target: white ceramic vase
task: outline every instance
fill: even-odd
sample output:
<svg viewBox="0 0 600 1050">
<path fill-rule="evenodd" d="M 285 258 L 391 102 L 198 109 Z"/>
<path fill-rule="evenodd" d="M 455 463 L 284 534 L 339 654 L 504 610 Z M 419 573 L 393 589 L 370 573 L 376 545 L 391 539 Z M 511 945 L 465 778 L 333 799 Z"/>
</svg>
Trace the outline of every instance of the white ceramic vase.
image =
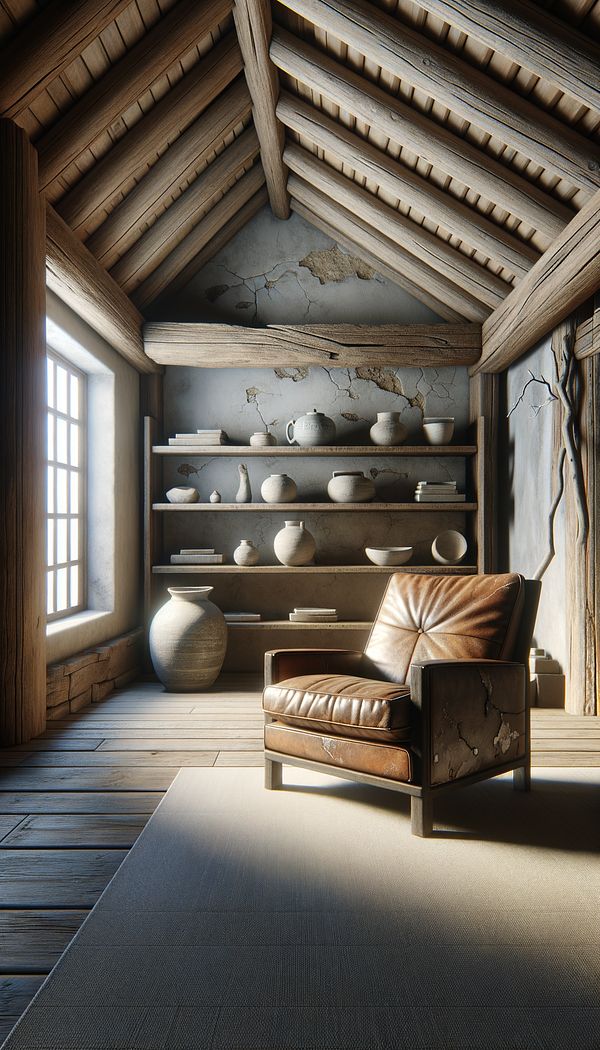
<svg viewBox="0 0 600 1050">
<path fill-rule="evenodd" d="M 264 480 L 261 486 L 261 495 L 264 501 L 268 503 L 285 503 L 295 501 L 297 494 L 297 487 L 294 481 L 286 474 L 272 474 Z"/>
<path fill-rule="evenodd" d="M 150 655 L 155 672 L 168 692 L 189 692 L 206 689 L 214 683 L 222 667 L 227 643 L 227 627 L 221 610 L 208 599 L 214 587 L 168 587 L 171 598 L 156 613 L 150 626 L 149 639 Z"/>
<path fill-rule="evenodd" d="M 254 545 L 252 540 L 246 539 L 242 539 L 233 553 L 233 558 L 236 564 L 240 566 L 253 566 L 258 563 L 260 556 L 259 552 Z"/>
<path fill-rule="evenodd" d="M 264 431 L 256 432 L 250 436 L 249 442 L 251 447 L 267 447 L 276 445 L 276 438 L 267 430 Z"/>
<path fill-rule="evenodd" d="M 298 566 L 307 565 L 313 560 L 316 548 L 316 544 L 314 538 L 310 532 L 304 528 L 304 521 L 285 521 L 285 527 L 276 534 L 274 541 L 274 551 L 278 561 L 287 566 Z"/>
<path fill-rule="evenodd" d="M 399 418 L 400 412 L 377 412 L 377 421 L 370 427 L 370 434 L 371 440 L 375 445 L 382 446 L 392 446 L 400 444 L 405 440 L 408 432 L 405 426 L 400 422 Z"/>
<path fill-rule="evenodd" d="M 375 494 L 375 486 L 373 481 L 365 476 L 362 472 L 334 471 L 332 479 L 328 483 L 327 490 L 330 500 L 339 503 L 348 503 L 367 502 L 373 499 Z"/>
</svg>

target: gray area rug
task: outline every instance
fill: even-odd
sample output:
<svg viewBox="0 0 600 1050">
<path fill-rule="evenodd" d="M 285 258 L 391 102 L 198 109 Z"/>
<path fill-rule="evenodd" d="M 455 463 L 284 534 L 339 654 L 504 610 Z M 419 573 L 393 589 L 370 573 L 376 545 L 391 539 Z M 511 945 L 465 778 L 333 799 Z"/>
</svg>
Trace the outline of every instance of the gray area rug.
<svg viewBox="0 0 600 1050">
<path fill-rule="evenodd" d="M 287 768 L 287 789 L 265 793 L 259 769 L 183 769 L 119 871 L 5 1045 L 6 1050 L 315 1050 L 539 1050 L 600 1048 L 600 865 L 598 861 L 600 770 L 538 770 L 530 797 L 514 793 L 508 777 L 478 785 L 439 803 L 435 818 L 443 825 L 431 840 L 411 838 L 407 797 Z"/>
</svg>

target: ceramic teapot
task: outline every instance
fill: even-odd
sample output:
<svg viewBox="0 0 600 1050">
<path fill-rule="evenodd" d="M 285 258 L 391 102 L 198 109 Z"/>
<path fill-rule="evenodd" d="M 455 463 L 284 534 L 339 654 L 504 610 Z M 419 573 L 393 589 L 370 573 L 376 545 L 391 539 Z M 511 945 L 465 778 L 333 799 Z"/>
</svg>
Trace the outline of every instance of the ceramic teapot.
<svg viewBox="0 0 600 1050">
<path fill-rule="evenodd" d="M 334 421 L 322 413 L 314 409 L 295 420 L 290 420 L 286 426 L 286 434 L 288 443 L 308 447 L 332 444 L 335 440 L 336 428 Z"/>
</svg>

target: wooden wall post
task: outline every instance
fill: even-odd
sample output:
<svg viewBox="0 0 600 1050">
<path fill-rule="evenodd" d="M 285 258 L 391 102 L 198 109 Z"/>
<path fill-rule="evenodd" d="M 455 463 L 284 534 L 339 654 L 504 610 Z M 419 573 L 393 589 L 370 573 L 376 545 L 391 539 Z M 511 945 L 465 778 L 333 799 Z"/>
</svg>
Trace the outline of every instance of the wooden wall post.
<svg viewBox="0 0 600 1050">
<path fill-rule="evenodd" d="M 479 504 L 479 512 L 477 516 L 477 560 L 478 572 L 489 573 L 498 571 L 498 450 L 500 417 L 500 384 L 498 374 L 484 373 L 471 378 L 469 384 L 469 414 L 473 440 L 477 440 L 479 451 L 473 462 L 473 476 L 471 482 Z M 484 420 L 478 426 L 478 420 Z"/>
<path fill-rule="evenodd" d="M 37 155 L 23 129 L 6 119 L 0 119 L 0 315 L 0 450 L 0 491 L 2 495 L 2 515 L 0 519 L 0 604 L 3 622 L 0 634 L 0 745 L 7 746 L 25 742 L 43 731 L 46 723 L 45 566 L 45 479 L 44 474 L 45 384 L 45 212 L 38 188 Z"/>
</svg>

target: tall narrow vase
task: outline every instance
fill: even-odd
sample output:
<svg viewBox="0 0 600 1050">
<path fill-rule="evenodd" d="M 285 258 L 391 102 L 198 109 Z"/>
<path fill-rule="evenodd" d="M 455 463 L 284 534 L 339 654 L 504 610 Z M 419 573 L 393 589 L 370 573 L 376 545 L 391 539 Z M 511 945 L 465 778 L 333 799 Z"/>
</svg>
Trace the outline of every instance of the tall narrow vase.
<svg viewBox="0 0 600 1050">
<path fill-rule="evenodd" d="M 208 596 L 214 589 L 210 586 L 198 587 L 169 587 L 170 600 L 158 610 L 151 623 L 149 635 L 150 655 L 155 672 L 168 692 L 190 692 L 209 688 L 215 681 L 222 667 L 227 643 L 227 627 L 221 610 L 209 600 Z"/>
</svg>

